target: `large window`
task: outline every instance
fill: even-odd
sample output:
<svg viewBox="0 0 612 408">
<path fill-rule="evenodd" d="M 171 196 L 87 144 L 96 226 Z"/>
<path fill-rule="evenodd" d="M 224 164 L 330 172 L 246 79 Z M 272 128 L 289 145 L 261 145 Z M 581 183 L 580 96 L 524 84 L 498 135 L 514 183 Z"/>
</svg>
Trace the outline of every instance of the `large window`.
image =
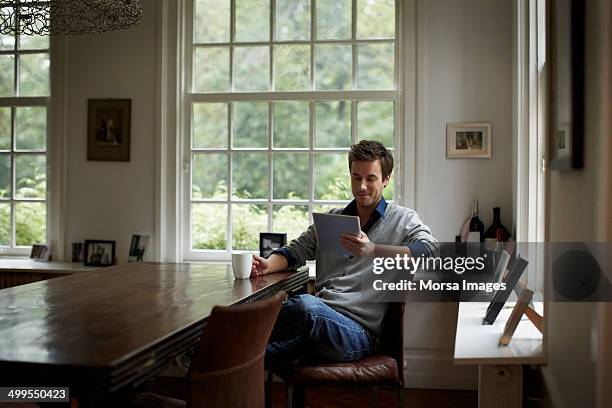
<svg viewBox="0 0 612 408">
<path fill-rule="evenodd" d="M 347 153 L 350 144 L 362 139 L 378 140 L 399 152 L 396 120 L 399 100 L 397 73 L 396 8 L 394 0 L 193 0 L 186 14 L 194 18 L 188 21 L 185 76 L 185 159 L 184 202 L 185 258 L 196 259 L 213 251 L 227 252 L 233 249 L 258 249 L 259 231 L 287 232 L 289 240 L 296 237 L 309 225 L 312 212 L 346 205 L 351 198 Z M 385 192 L 386 199 L 394 199 L 392 184 Z"/>
<path fill-rule="evenodd" d="M 28 247 L 35 243 L 47 243 L 47 114 L 49 98 L 49 37 L 0 35 L 0 247 L 4 252 L 15 253 L 27 253 Z"/>
</svg>

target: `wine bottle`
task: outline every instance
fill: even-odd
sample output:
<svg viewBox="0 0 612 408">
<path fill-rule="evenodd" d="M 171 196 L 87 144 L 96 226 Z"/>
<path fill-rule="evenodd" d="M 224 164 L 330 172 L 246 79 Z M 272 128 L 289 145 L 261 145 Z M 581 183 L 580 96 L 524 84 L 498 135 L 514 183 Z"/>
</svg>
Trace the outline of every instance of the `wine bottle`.
<svg viewBox="0 0 612 408">
<path fill-rule="evenodd" d="M 469 230 L 469 236 L 468 241 L 473 242 L 484 242 L 485 235 L 484 232 L 484 225 L 478 216 L 478 202 L 476 199 L 473 204 L 472 213 L 472 217 L 470 221 Z"/>
<path fill-rule="evenodd" d="M 500 207 L 494 207 L 493 210 L 494 215 L 493 218 L 493 222 L 491 226 L 487 229 L 485 235 L 485 239 L 491 239 L 497 241 L 499 240 L 498 235 L 498 230 L 501 230 L 501 241 L 505 242 L 509 240 L 510 235 L 508 231 L 505 226 L 501 222 L 500 211 Z"/>
</svg>

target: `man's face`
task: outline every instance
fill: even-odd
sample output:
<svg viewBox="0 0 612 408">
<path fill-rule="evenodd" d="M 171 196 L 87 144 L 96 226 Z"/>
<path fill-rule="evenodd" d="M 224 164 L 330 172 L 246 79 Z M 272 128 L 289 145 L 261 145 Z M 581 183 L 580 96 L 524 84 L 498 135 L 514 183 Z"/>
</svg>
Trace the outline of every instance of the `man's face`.
<svg viewBox="0 0 612 408">
<path fill-rule="evenodd" d="M 358 207 L 371 207 L 376 205 L 382 196 L 384 188 L 389 183 L 389 178 L 383 180 L 380 160 L 372 161 L 354 161 L 351 166 L 351 178 L 352 192 L 356 200 Z"/>
</svg>

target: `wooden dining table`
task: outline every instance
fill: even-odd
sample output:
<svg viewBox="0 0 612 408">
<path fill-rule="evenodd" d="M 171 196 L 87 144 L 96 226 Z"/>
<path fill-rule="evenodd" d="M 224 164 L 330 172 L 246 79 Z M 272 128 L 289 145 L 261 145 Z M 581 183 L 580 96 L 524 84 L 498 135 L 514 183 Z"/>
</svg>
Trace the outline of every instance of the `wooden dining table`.
<svg viewBox="0 0 612 408">
<path fill-rule="evenodd" d="M 234 305 L 266 298 L 282 290 L 290 292 L 304 288 L 308 280 L 308 272 L 306 268 L 293 272 L 282 272 L 244 280 L 234 279 L 230 264 L 208 264 L 130 263 L 0 290 L 0 386 L 57 386 L 70 387 L 70 394 L 88 396 L 105 395 L 134 387 L 162 371 L 176 357 L 197 344 L 208 316 L 215 305 Z"/>
</svg>

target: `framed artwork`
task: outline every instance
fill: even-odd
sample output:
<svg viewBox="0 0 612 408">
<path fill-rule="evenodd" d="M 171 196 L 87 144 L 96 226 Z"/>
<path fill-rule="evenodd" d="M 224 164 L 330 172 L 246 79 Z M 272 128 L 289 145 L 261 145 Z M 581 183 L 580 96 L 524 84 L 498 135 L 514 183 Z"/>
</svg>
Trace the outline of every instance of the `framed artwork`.
<svg viewBox="0 0 612 408">
<path fill-rule="evenodd" d="M 467 122 L 465 123 L 451 123 L 447 124 L 447 158 L 491 158 L 491 123 L 487 122 Z"/>
<path fill-rule="evenodd" d="M 556 170 L 568 170 L 583 168 L 584 144 L 583 140 L 584 126 L 584 73 L 585 35 L 584 31 L 585 19 L 585 8 L 583 0 L 551 0 L 550 5 L 550 72 L 551 76 L 550 87 L 550 131 L 549 136 L 550 168 Z"/>
<path fill-rule="evenodd" d="M 130 161 L 131 99 L 88 99 L 88 106 L 87 151 L 87 160 L 96 161 Z"/>
<path fill-rule="evenodd" d="M 100 240 L 86 240 L 84 247 L 84 257 L 86 266 L 97 266 L 102 267 L 111 266 L 114 264 L 116 245 L 116 241 Z"/>
<path fill-rule="evenodd" d="M 128 262 L 143 262 L 144 255 L 150 236 L 148 235 L 143 235 L 133 234 L 131 240 L 128 257 Z"/>
<path fill-rule="evenodd" d="M 267 258 L 271 254 L 274 249 L 280 248 L 286 245 L 287 239 L 287 233 L 260 233 L 259 250 L 261 257 Z"/>
<path fill-rule="evenodd" d="M 50 246 L 42 244 L 33 244 L 31 250 L 30 258 L 36 261 L 41 261 L 46 262 L 50 261 L 51 257 L 51 250 Z"/>
<path fill-rule="evenodd" d="M 507 284 L 505 290 L 500 290 L 496 292 L 490 304 L 487 309 L 486 315 L 483 319 L 483 324 L 488 325 L 492 325 L 495 321 L 505 303 L 517 284 L 522 274 L 529 263 L 521 257 L 517 257 L 503 281 Z"/>
<path fill-rule="evenodd" d="M 82 242 L 76 242 L 72 243 L 72 262 L 84 262 L 84 246 Z"/>
</svg>

